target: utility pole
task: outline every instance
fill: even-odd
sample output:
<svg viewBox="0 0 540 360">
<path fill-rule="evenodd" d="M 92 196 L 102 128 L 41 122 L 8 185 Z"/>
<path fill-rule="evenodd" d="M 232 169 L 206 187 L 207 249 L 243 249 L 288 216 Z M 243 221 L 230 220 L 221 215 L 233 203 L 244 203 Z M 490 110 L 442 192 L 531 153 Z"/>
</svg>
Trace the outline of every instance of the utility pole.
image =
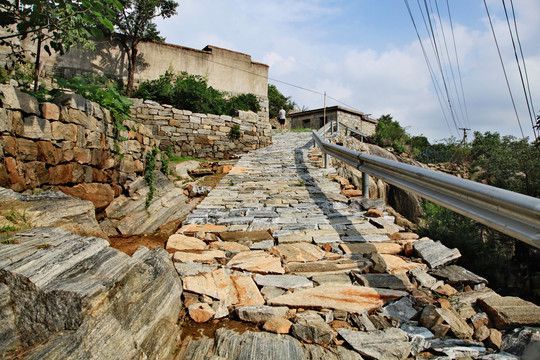
<svg viewBox="0 0 540 360">
<path fill-rule="evenodd" d="M 462 143 L 464 144 L 466 143 L 467 135 L 467 131 L 469 131 L 472 129 L 468 128 L 459 128 L 459 130 L 463 130 L 463 138 Z"/>
</svg>

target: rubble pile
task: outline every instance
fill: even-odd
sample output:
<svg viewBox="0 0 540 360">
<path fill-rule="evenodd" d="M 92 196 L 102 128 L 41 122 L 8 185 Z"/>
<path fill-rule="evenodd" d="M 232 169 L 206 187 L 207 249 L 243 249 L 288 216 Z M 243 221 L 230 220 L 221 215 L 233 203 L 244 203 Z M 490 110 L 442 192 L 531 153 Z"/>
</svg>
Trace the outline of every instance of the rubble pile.
<svg viewBox="0 0 540 360">
<path fill-rule="evenodd" d="M 534 355 L 540 331 L 540 307 L 518 298 L 501 296 L 488 288 L 487 280 L 453 263 L 461 256 L 458 249 L 449 249 L 438 241 L 418 236 L 398 226 L 377 201 L 354 198 L 350 200 L 342 194 L 341 178 L 331 182 L 332 171 L 312 166 L 321 157 L 296 137 L 283 139 L 276 138 L 273 146 L 243 157 L 227 176 L 188 217 L 181 228 L 169 239 L 167 246 L 183 284 L 183 299 L 187 314 L 193 323 L 210 323 L 217 329 L 211 337 L 183 337 L 179 359 L 206 359 L 213 355 L 226 359 L 247 358 L 244 354 L 256 352 L 258 358 L 307 359 L 313 358 L 338 359 L 474 358 L 483 359 L 515 359 Z M 256 330 L 241 332 L 227 327 L 231 320 L 254 324 Z M 287 156 L 280 146 L 289 147 L 294 140 L 299 143 L 294 154 Z M 515 340 L 526 334 L 518 347 Z"/>
</svg>

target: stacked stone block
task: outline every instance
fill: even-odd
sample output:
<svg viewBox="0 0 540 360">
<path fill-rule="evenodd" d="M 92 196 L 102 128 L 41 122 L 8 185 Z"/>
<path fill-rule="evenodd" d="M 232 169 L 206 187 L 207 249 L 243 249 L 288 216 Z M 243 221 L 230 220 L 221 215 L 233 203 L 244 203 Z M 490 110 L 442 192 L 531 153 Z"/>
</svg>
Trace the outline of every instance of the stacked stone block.
<svg viewBox="0 0 540 360">
<path fill-rule="evenodd" d="M 2 95 L 0 113 L 0 186 L 19 191 L 41 187 L 59 186 L 70 187 L 80 184 L 94 183 L 107 185 L 118 195 L 123 184 L 143 172 L 146 152 L 159 145 L 147 128 L 132 121 L 124 121 L 125 130 L 119 134 L 128 140 L 115 142 L 113 124 L 110 112 L 96 104 L 75 94 L 66 94 L 56 99 L 54 103 L 39 103 L 37 99 L 9 85 L 0 85 Z"/>
<path fill-rule="evenodd" d="M 236 154 L 240 154 L 267 146 L 271 143 L 271 128 L 266 112 L 257 113 L 240 111 L 237 117 L 223 115 L 201 114 L 185 110 L 176 109 L 169 105 L 162 105 L 150 100 L 134 99 L 134 105 L 132 109 L 132 118 L 148 127 L 160 142 L 160 148 L 163 150 L 172 145 L 173 152 L 178 155 L 209 159 L 226 159 Z M 231 129 L 236 125 L 240 126 L 240 135 L 237 139 L 230 136 Z"/>
</svg>

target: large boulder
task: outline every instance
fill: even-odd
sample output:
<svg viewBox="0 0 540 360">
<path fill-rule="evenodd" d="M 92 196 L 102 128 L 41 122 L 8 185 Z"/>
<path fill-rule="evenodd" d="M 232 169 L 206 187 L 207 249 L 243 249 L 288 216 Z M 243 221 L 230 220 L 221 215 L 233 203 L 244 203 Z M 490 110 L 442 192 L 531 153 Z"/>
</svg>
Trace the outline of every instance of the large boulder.
<svg viewBox="0 0 540 360">
<path fill-rule="evenodd" d="M 25 217 L 26 226 L 37 227 L 46 226 L 62 228 L 82 236 L 93 236 L 108 239 L 107 235 L 101 230 L 95 216 L 95 208 L 91 201 L 79 199 L 63 193 L 59 192 L 46 191 L 36 195 L 29 195 L 18 193 L 10 189 L 0 188 L 0 215 L 6 216 L 6 214 L 15 213 Z"/>
<path fill-rule="evenodd" d="M 111 248 L 106 240 L 93 237 L 84 237 L 56 228 L 36 228 L 13 235 L 11 245 L 0 245 L 0 312 L 3 316 L 0 325 L 0 354 L 14 348 L 27 349 L 26 359 L 60 358 L 65 359 L 86 359 L 105 358 L 109 359 L 134 358 L 170 359 L 179 336 L 178 317 L 180 311 L 182 287 L 169 256 L 164 249 L 140 247 L 132 257 Z"/>
<path fill-rule="evenodd" d="M 141 177 L 128 186 L 130 197 L 122 195 L 114 199 L 105 210 L 106 213 L 112 225 L 112 232 L 108 235 L 113 235 L 116 230 L 122 234 L 142 234 L 156 231 L 161 226 L 173 220 L 185 218 L 199 202 L 195 200 L 190 201 L 188 197 L 184 194 L 184 190 L 176 187 L 160 172 L 156 170 L 153 184 L 155 188 L 153 198 L 148 207 L 145 207 L 149 188 L 146 184 L 145 180 Z"/>
</svg>

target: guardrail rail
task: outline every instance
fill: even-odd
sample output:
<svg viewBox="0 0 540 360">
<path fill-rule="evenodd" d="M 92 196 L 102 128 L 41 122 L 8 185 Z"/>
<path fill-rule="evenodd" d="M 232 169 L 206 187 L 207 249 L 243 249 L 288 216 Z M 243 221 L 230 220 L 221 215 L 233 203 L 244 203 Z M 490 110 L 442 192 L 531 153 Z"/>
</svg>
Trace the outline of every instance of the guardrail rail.
<svg viewBox="0 0 540 360">
<path fill-rule="evenodd" d="M 314 130 L 312 134 L 316 144 L 325 154 L 325 164 L 328 164 L 326 155 L 332 156 L 356 168 L 366 174 L 376 177 L 405 190 L 411 191 L 423 197 L 526 243 L 540 249 L 540 199 L 460 178 L 439 172 L 362 153 L 325 141 L 322 137 L 323 128 L 318 132 Z M 367 183 L 363 177 L 363 184 Z"/>
</svg>

